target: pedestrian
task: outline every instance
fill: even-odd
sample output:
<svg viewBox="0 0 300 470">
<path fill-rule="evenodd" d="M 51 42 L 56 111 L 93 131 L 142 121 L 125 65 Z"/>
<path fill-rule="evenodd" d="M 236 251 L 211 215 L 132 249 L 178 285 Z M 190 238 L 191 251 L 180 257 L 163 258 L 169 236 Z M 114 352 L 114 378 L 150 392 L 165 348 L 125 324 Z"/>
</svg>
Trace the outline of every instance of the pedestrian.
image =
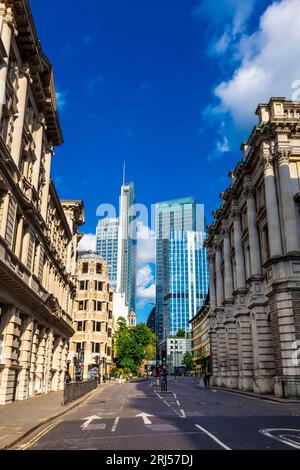
<svg viewBox="0 0 300 470">
<path fill-rule="evenodd" d="M 123 375 L 121 373 L 119 379 L 119 384 L 121 385 L 125 384 L 124 383 Z"/>
<path fill-rule="evenodd" d="M 69 372 L 67 372 L 65 377 L 65 381 L 66 383 L 70 383 L 72 380 L 71 376 Z"/>
<path fill-rule="evenodd" d="M 115 371 L 114 373 L 114 378 L 115 382 L 117 378 L 117 373 Z"/>
</svg>

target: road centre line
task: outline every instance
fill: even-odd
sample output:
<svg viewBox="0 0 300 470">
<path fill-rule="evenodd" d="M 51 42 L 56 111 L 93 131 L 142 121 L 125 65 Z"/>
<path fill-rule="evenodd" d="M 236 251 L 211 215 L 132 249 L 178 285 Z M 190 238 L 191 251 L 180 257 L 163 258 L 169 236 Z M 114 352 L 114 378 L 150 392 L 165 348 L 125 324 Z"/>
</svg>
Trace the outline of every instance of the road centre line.
<svg viewBox="0 0 300 470">
<path fill-rule="evenodd" d="M 207 435 L 217 443 L 223 448 L 226 450 L 233 450 L 230 448 L 225 444 L 221 441 L 215 436 L 204 428 L 197 424 L 195 426 Z"/>
<path fill-rule="evenodd" d="M 111 430 L 111 432 L 115 432 L 118 425 L 119 419 L 121 418 L 117 417 L 116 418 L 114 422 L 113 426 Z"/>
</svg>

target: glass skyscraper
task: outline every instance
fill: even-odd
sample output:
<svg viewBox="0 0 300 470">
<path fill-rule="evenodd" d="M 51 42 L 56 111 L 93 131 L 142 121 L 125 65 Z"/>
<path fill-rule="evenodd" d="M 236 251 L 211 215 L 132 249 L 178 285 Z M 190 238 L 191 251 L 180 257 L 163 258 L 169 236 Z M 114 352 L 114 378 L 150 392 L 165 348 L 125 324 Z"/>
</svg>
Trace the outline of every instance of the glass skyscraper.
<svg viewBox="0 0 300 470">
<path fill-rule="evenodd" d="M 119 218 L 104 218 L 99 221 L 96 231 L 96 250 L 99 255 L 107 262 L 108 272 L 110 281 L 110 285 L 115 291 L 117 286 L 117 277 L 118 255 L 119 224 Z"/>
<path fill-rule="evenodd" d="M 209 275 L 207 265 L 207 255 L 206 250 L 203 246 L 205 239 L 205 234 L 202 232 L 190 231 L 175 231 L 170 234 L 168 257 L 168 293 L 165 298 L 166 302 L 166 309 L 168 313 L 168 319 L 167 336 L 175 336 L 178 330 L 183 330 L 188 331 L 190 327 L 189 321 L 194 317 L 202 306 L 207 295 L 209 284 Z"/>
<path fill-rule="evenodd" d="M 120 199 L 120 213 L 119 218 L 104 218 L 99 221 L 96 231 L 96 249 L 98 254 L 107 262 L 110 281 L 111 285 L 116 293 L 121 294 L 125 299 L 125 305 L 128 306 L 129 312 L 135 311 L 136 279 L 136 214 L 135 187 L 133 182 L 122 185 Z"/>
<path fill-rule="evenodd" d="M 135 310 L 136 280 L 136 246 L 137 242 L 136 237 L 136 212 L 135 187 L 133 182 L 127 184 L 123 184 L 121 189 L 120 204 L 119 231 L 118 254 L 117 279 L 117 292 L 125 293 L 125 300 L 130 312 Z"/>
<path fill-rule="evenodd" d="M 156 330 L 159 354 L 161 355 L 167 339 L 170 335 L 175 335 L 179 329 L 189 330 L 189 321 L 201 307 L 208 291 L 208 267 L 206 250 L 203 245 L 205 237 L 203 206 L 197 204 L 193 197 L 179 199 L 162 202 L 156 205 Z"/>
</svg>

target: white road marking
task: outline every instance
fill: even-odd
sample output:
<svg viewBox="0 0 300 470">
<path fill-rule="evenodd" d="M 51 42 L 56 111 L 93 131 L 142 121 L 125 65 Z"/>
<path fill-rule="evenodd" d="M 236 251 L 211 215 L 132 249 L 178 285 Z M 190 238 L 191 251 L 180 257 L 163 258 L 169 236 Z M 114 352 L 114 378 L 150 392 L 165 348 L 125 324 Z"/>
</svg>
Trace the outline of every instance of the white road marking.
<svg viewBox="0 0 300 470">
<path fill-rule="evenodd" d="M 118 425 L 119 419 L 121 418 L 117 417 L 116 418 L 114 422 L 113 426 L 111 430 L 111 432 L 115 432 Z"/>
<path fill-rule="evenodd" d="M 184 410 L 182 409 L 180 410 L 181 416 L 182 418 L 186 418 L 186 415 Z"/>
<path fill-rule="evenodd" d="M 20 451 L 21 450 L 25 450 L 31 447 L 35 444 L 52 429 L 65 420 L 63 419 L 59 419 L 50 425 L 27 443 L 19 446 Z"/>
<path fill-rule="evenodd" d="M 210 437 L 223 448 L 226 450 L 233 450 L 230 448 L 216 437 L 204 428 L 199 425 L 195 425 L 195 426 Z"/>
<path fill-rule="evenodd" d="M 287 445 L 297 449 L 300 449 L 300 441 L 299 443 L 300 435 L 300 429 L 278 428 L 272 428 L 270 429 L 263 429 L 259 430 L 259 432 L 267 437 L 271 438 L 280 442 Z M 287 432 L 291 432 L 295 433 L 295 432 L 299 434 L 298 436 L 291 435 L 291 436 L 284 434 Z M 275 431 L 280 431 L 284 432 L 277 436 L 271 433 Z M 292 439 L 290 438 L 294 438 L 298 439 L 298 442 Z"/>
<path fill-rule="evenodd" d="M 141 417 L 143 420 L 145 425 L 152 424 L 151 420 L 148 418 L 153 417 L 153 415 L 145 413 L 141 413 L 139 414 L 138 414 L 134 417 Z"/>
<path fill-rule="evenodd" d="M 179 407 L 180 405 L 180 403 L 177 399 L 176 402 Z"/>
<path fill-rule="evenodd" d="M 86 421 L 80 426 L 82 430 L 84 430 L 91 424 L 93 420 L 98 420 L 103 419 L 99 416 L 97 415 L 93 415 L 89 417 L 87 417 L 82 419 L 82 421 Z"/>
</svg>

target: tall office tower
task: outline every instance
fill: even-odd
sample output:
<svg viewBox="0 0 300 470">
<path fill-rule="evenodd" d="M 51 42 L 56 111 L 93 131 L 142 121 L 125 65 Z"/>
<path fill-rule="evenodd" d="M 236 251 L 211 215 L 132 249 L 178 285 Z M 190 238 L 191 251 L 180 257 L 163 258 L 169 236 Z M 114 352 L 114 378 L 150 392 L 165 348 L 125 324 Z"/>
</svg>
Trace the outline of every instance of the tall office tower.
<svg viewBox="0 0 300 470">
<path fill-rule="evenodd" d="M 166 299 L 166 309 L 168 313 L 167 336 L 175 336 L 179 330 L 189 331 L 190 327 L 189 321 L 194 317 L 202 306 L 207 296 L 209 285 L 209 276 L 207 260 L 207 251 L 204 247 L 205 237 L 205 233 L 193 231 L 175 231 L 170 234 L 168 257 L 168 293 Z"/>
<path fill-rule="evenodd" d="M 135 191 L 134 183 L 125 184 L 124 181 L 121 189 L 120 204 L 119 231 L 118 254 L 117 277 L 117 292 L 125 294 L 125 301 L 129 308 L 129 312 L 135 311 L 136 277 L 136 224 Z"/>
<path fill-rule="evenodd" d="M 158 346 L 158 354 L 163 357 L 167 338 L 171 335 L 176 334 L 179 329 L 189 330 L 189 321 L 202 305 L 208 290 L 208 279 L 206 255 L 206 251 L 203 246 L 204 236 L 204 215 L 203 206 L 197 204 L 194 198 L 189 197 L 158 203 L 156 207 L 156 330 Z"/>
<path fill-rule="evenodd" d="M 107 265 L 110 283 L 110 287 L 115 291 L 117 286 L 117 277 L 118 255 L 118 244 L 119 222 L 119 218 L 104 218 L 99 221 L 96 231 L 96 250 L 98 255 L 99 255 L 106 261 Z"/>
</svg>

